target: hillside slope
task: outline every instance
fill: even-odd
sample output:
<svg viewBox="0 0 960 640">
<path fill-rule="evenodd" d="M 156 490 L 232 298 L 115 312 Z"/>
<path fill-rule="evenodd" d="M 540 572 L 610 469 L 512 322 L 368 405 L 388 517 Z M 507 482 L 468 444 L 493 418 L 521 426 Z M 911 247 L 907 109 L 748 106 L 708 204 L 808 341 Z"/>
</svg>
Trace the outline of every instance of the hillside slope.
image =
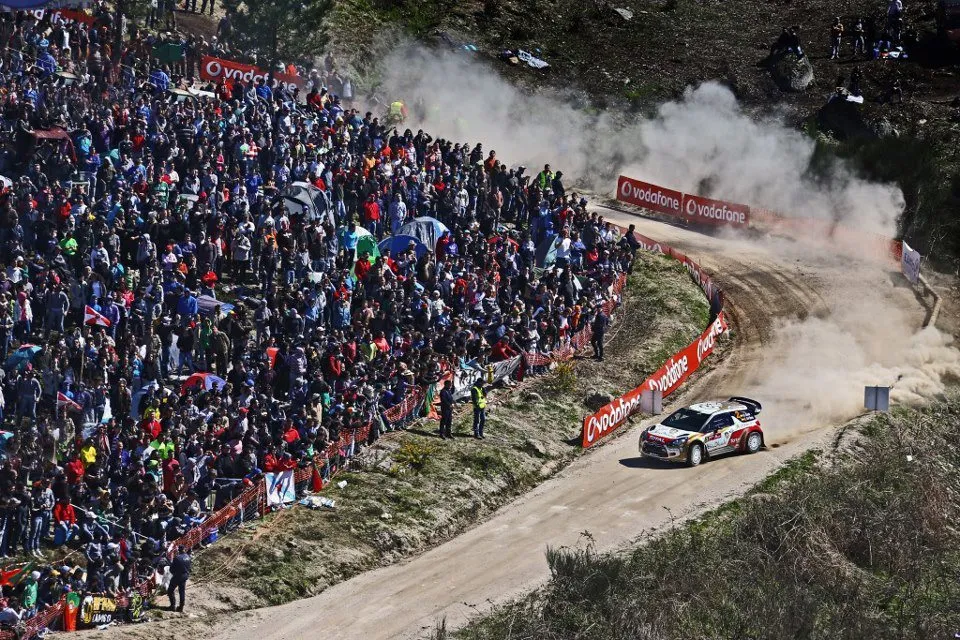
<svg viewBox="0 0 960 640">
<path fill-rule="evenodd" d="M 877 1 L 805 0 L 735 0 L 731 1 L 557 0 L 339 0 L 330 21 L 333 45 L 342 61 L 367 81 L 367 90 L 378 81 L 378 61 L 404 36 L 442 48 L 465 44 L 475 45 L 477 53 L 466 53 L 534 93 L 546 87 L 560 91 L 581 109 L 628 115 L 649 115 L 663 101 L 679 98 L 687 87 L 712 79 L 730 87 L 741 103 L 761 114 L 779 113 L 787 123 L 817 138 L 820 150 L 809 170 L 827 180 L 832 158 L 847 158 L 863 178 L 899 184 L 904 193 L 907 207 L 900 226 L 902 234 L 924 253 L 935 257 L 944 267 L 955 270 L 960 254 L 960 221 L 946 212 L 960 207 L 960 83 L 957 51 L 942 47 L 935 36 L 934 3 L 907 4 L 909 61 L 853 59 L 853 40 L 845 39 L 840 61 L 829 61 L 829 27 L 834 17 L 841 16 L 849 30 L 858 15 L 864 18 L 870 35 L 881 32 L 887 3 Z M 800 25 L 802 42 L 814 69 L 814 82 L 802 92 L 780 90 L 765 64 L 771 44 L 785 25 Z M 839 83 L 846 87 L 855 66 L 862 72 L 863 105 L 839 113 L 824 107 Z M 498 57 L 504 49 L 526 49 L 549 63 L 550 68 L 538 71 L 524 65 L 513 66 Z M 890 102 L 890 90 L 898 78 L 903 86 L 904 102 Z"/>
<path fill-rule="evenodd" d="M 960 397 L 956 396 L 921 410 L 897 409 L 893 414 L 857 421 L 838 436 L 835 451 L 808 453 L 755 487 L 745 498 L 730 503 L 691 524 L 679 527 L 626 554 L 598 555 L 588 545 L 579 549 L 547 551 L 553 580 L 540 591 L 453 634 L 459 640 L 503 638 L 550 640 L 564 638 L 617 640 L 713 638 L 913 638 L 917 640 L 950 637 L 960 628 L 960 558 L 957 553 L 958 534 L 955 524 L 960 513 L 960 482 L 955 472 L 960 459 L 953 444 L 960 435 Z M 452 637 L 440 630 L 436 640 Z"/>
</svg>

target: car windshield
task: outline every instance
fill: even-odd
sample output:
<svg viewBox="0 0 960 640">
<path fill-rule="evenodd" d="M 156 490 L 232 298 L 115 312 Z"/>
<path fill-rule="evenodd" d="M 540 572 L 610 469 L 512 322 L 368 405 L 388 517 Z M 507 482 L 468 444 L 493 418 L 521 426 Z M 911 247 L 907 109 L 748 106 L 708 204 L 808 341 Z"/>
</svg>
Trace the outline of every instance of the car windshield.
<svg viewBox="0 0 960 640">
<path fill-rule="evenodd" d="M 663 425 L 669 427 L 687 431 L 699 431 L 709 417 L 709 415 L 688 408 L 684 408 L 678 410 L 662 421 Z"/>
</svg>

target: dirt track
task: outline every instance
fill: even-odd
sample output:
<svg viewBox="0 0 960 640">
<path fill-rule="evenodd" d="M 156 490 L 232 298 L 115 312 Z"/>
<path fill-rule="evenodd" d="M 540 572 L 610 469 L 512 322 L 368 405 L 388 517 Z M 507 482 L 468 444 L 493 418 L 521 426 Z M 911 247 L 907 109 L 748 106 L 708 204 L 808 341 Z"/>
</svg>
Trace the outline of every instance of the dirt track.
<svg viewBox="0 0 960 640">
<path fill-rule="evenodd" d="M 210 618 L 182 619 L 88 634 L 84 638 L 126 637 L 149 638 L 182 637 L 201 633 L 210 638 L 288 639 L 327 636 L 342 638 L 420 638 L 444 616 L 449 626 L 459 626 L 472 614 L 536 587 L 549 577 L 544 551 L 547 546 L 576 545 L 588 531 L 601 551 L 629 544 L 642 533 L 696 513 L 742 491 L 798 452 L 828 441 L 832 425 L 857 413 L 848 402 L 841 405 L 816 398 L 761 397 L 767 383 L 783 375 L 785 349 L 779 326 L 812 318 L 828 318 L 860 296 L 889 310 L 912 330 L 918 329 L 925 313 L 909 288 L 899 285 L 889 269 L 863 268 L 828 253 L 811 254 L 786 241 L 742 241 L 713 237 L 607 210 L 603 213 L 622 223 L 634 222 L 639 232 L 682 249 L 717 277 L 726 292 L 734 344 L 727 358 L 672 400 L 672 404 L 733 394 L 756 395 L 765 403 L 764 422 L 769 447 L 757 455 L 728 458 L 694 469 L 657 465 L 637 458 L 638 422 L 622 429 L 623 433 L 474 529 L 407 562 L 365 573 L 331 588 L 316 597 L 276 607 Z M 822 372 L 817 368 L 795 372 L 799 377 L 817 378 Z M 826 351 L 813 361 L 823 363 L 843 354 Z M 854 394 L 861 394 L 858 380 L 850 380 Z"/>
</svg>

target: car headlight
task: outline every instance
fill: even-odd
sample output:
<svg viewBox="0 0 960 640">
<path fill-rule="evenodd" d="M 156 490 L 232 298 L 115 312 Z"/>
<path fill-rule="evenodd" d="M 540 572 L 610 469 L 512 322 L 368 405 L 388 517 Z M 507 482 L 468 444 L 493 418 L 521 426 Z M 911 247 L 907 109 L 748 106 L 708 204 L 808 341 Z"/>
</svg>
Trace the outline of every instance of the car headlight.
<svg viewBox="0 0 960 640">
<path fill-rule="evenodd" d="M 679 447 L 685 444 L 689 437 L 690 436 L 682 436 L 684 437 L 677 438 L 671 441 L 670 444 L 673 447 Z"/>
</svg>

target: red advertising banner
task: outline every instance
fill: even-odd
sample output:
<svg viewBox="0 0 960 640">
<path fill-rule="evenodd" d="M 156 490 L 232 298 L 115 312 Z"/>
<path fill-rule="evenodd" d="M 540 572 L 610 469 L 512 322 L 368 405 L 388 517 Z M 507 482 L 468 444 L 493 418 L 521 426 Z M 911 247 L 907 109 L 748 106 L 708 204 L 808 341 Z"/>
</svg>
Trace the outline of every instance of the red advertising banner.
<svg viewBox="0 0 960 640">
<path fill-rule="evenodd" d="M 623 424 L 640 406 L 640 397 L 644 390 L 660 390 L 665 398 L 680 387 L 714 350 L 717 338 L 729 329 L 722 312 L 714 321 L 695 341 L 667 360 L 662 367 L 639 386 L 610 403 L 584 419 L 582 434 L 582 447 L 588 448 Z"/>
<path fill-rule="evenodd" d="M 617 194 L 618 200 L 664 214 L 683 216 L 683 200 L 684 196 L 681 192 L 625 177 L 620 175 L 618 183 Z"/>
<path fill-rule="evenodd" d="M 697 224 L 727 225 L 736 226 L 747 226 L 749 222 L 750 207 L 746 205 L 733 203 L 685 194 L 683 204 L 685 217 L 691 222 Z"/>
<path fill-rule="evenodd" d="M 210 56 L 203 56 L 201 62 L 200 77 L 204 80 L 218 83 L 221 78 L 238 79 L 245 83 L 256 82 L 261 79 L 266 79 L 269 73 L 257 66 Z M 303 79 L 299 76 L 274 72 L 271 77 L 291 88 L 296 87 L 303 87 Z"/>
<path fill-rule="evenodd" d="M 890 259 L 899 262 L 902 255 L 902 247 L 898 240 L 845 225 L 837 222 L 809 217 L 785 216 L 775 212 L 742 204 L 696 196 L 626 177 L 620 175 L 617 188 L 617 200 L 659 213 L 680 217 L 692 223 L 744 227 L 749 226 L 752 218 L 754 222 L 781 232 L 797 233 L 812 237 L 823 237 L 856 250 L 858 254 L 871 258 Z"/>
<path fill-rule="evenodd" d="M 617 191 L 617 200 L 656 212 L 684 218 L 692 223 L 718 225 L 745 226 L 749 225 L 750 207 L 746 205 L 711 199 L 684 193 L 624 176 L 619 176 Z"/>
</svg>

